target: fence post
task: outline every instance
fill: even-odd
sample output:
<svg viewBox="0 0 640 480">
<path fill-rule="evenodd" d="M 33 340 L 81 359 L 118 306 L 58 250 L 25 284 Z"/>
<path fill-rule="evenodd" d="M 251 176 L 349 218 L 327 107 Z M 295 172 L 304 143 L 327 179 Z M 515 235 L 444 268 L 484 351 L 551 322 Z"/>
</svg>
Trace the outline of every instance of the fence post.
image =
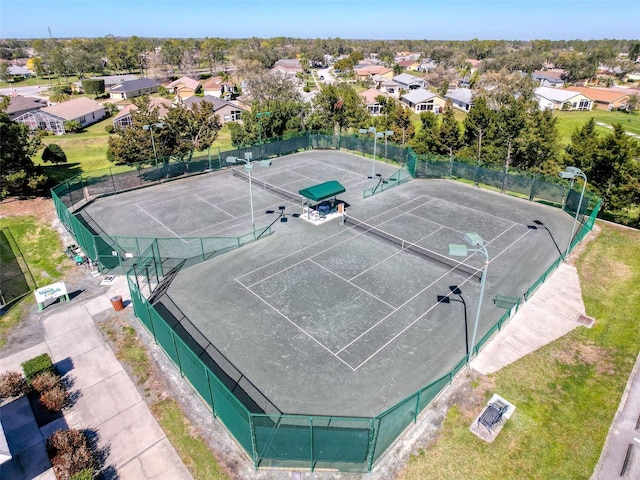
<svg viewBox="0 0 640 480">
<path fill-rule="evenodd" d="M 314 470 L 314 458 L 313 437 L 313 417 L 309 417 L 309 421 L 310 433 L 309 432 L 310 440 L 310 467 L 312 473 Z"/>
<path fill-rule="evenodd" d="M 534 176 L 530 191 L 529 197 L 529 201 L 533 201 L 533 200 L 535 196 L 535 191 L 537 180 L 537 176 Z"/>
<path fill-rule="evenodd" d="M 112 172 L 112 168 L 110 166 L 109 169 L 109 174 L 111 178 L 113 190 L 114 192 L 118 191 L 116 189 L 114 177 Z"/>
</svg>

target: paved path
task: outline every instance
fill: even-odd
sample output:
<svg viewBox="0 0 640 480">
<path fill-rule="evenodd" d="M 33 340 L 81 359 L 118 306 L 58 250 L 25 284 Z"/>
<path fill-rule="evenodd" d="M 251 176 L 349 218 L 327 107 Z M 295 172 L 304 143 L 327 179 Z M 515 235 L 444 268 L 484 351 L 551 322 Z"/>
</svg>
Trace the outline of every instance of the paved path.
<svg viewBox="0 0 640 480">
<path fill-rule="evenodd" d="M 9 444 L 15 449 L 12 460 L 0 465 L 0 478 L 16 480 L 25 479 L 56 480 L 46 456 L 44 441 L 55 429 L 67 427 L 94 431 L 98 436 L 98 446 L 108 453 L 104 467 L 104 478 L 117 478 L 121 480 L 156 479 L 161 480 L 188 479 L 192 478 L 125 371 L 106 342 L 92 317 L 112 308 L 110 298 L 116 295 L 129 299 L 125 277 L 118 277 L 118 281 L 103 294 L 86 301 L 74 303 L 65 308 L 59 308 L 43 320 L 44 342 L 0 360 L 0 372 L 11 370 L 20 372 L 22 362 L 42 353 L 49 353 L 60 372 L 72 383 L 71 392 L 79 394 L 75 404 L 64 413 L 64 417 L 38 429 L 25 397 L 2 407 L 2 420 Z"/>
</svg>

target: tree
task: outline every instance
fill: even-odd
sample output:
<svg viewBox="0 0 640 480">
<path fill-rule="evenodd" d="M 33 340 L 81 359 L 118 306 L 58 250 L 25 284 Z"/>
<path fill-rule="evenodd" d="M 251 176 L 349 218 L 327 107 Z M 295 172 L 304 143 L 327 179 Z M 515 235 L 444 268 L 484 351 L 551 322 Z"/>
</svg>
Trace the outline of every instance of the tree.
<svg viewBox="0 0 640 480">
<path fill-rule="evenodd" d="M 49 97 L 49 101 L 56 103 L 61 103 L 70 100 L 70 93 L 68 93 L 68 87 L 64 86 L 56 86 L 52 91 Z"/>
<path fill-rule="evenodd" d="M 224 62 L 225 61 L 228 49 L 228 41 L 220 38 L 205 38 L 201 46 L 203 54 L 208 64 L 210 73 L 213 74 L 215 66 Z"/>
<path fill-rule="evenodd" d="M 482 96 L 478 96 L 464 121 L 464 127 L 463 144 L 467 146 L 469 151 L 475 150 L 477 162 L 480 163 L 482 159 L 482 153 L 483 139 L 491 127 L 495 113 L 488 108 L 486 99 Z"/>
<path fill-rule="evenodd" d="M 571 135 L 571 143 L 565 147 L 565 163 L 569 165 L 575 166 L 585 171 L 590 172 L 597 160 L 596 160 L 598 153 L 600 141 L 598 134 L 595 129 L 595 120 L 592 116 L 582 127 L 577 127 Z"/>
<path fill-rule="evenodd" d="M 420 115 L 421 128 L 409 143 L 412 148 L 416 153 L 421 154 L 434 153 L 434 144 L 435 146 L 438 127 L 438 117 L 432 112 L 426 111 L 428 112 L 421 112 Z"/>
<path fill-rule="evenodd" d="M 25 194 L 30 187 L 38 188 L 40 184 L 46 182 L 46 176 L 42 176 L 34 166 L 31 157 L 36 153 L 40 143 L 40 137 L 31 133 L 28 127 L 24 124 L 12 122 L 6 112 L 10 97 L 2 96 L 0 103 L 0 148 L 0 198 L 12 193 Z"/>
<path fill-rule="evenodd" d="M 313 128 L 321 130 L 331 129 L 336 134 L 340 134 L 343 128 L 356 127 L 365 123 L 368 117 L 364 101 L 351 85 L 344 83 L 322 85 L 320 91 L 313 100 Z"/>
<path fill-rule="evenodd" d="M 0 80 L 5 82 L 9 80 L 10 75 L 9 72 L 9 64 L 5 62 L 1 62 L 0 65 Z"/>
<path fill-rule="evenodd" d="M 62 149 L 58 144 L 50 144 L 45 147 L 42 154 L 42 160 L 46 162 L 50 162 L 58 165 L 61 163 L 66 163 L 67 159 L 66 155 Z"/>
<path fill-rule="evenodd" d="M 94 94 L 96 99 L 100 95 L 105 94 L 105 83 L 104 79 L 82 79 L 82 85 L 83 89 L 86 94 Z"/>
<path fill-rule="evenodd" d="M 461 136 L 460 127 L 455 117 L 452 104 L 450 100 L 447 100 L 439 128 L 437 130 L 435 137 L 435 153 L 442 154 L 447 154 L 451 155 L 461 147 Z"/>
<path fill-rule="evenodd" d="M 251 99 L 259 105 L 271 100 L 286 101 L 292 99 L 297 101 L 302 99 L 293 80 L 286 76 L 280 75 L 273 75 L 263 70 L 262 72 L 248 76 L 247 79 L 247 87 L 250 93 Z"/>
</svg>

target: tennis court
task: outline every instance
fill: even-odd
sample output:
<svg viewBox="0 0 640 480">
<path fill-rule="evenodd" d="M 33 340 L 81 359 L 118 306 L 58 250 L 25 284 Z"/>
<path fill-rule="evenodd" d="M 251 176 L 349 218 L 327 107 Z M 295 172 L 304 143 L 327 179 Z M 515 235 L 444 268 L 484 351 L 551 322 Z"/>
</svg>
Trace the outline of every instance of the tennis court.
<svg viewBox="0 0 640 480">
<path fill-rule="evenodd" d="M 448 244 L 462 243 L 465 232 L 477 232 L 484 240 L 490 259 L 477 339 L 505 313 L 491 301 L 497 295 L 519 297 L 558 255 L 558 245 L 566 244 L 572 219 L 557 209 L 443 180 L 413 181 L 363 200 L 361 191 L 371 185 L 372 160 L 334 151 L 313 151 L 275 159 L 270 168 L 253 167 L 253 177 L 291 192 L 328 180 L 338 180 L 347 190 L 340 198 L 349 204 L 346 223 L 336 219 L 318 226 L 291 217 L 287 223 L 275 223 L 272 236 L 179 272 L 157 303 L 189 321 L 181 324 L 196 342 L 223 368 L 234 370 L 234 381 L 264 411 L 321 415 L 375 416 L 451 370 L 468 349 L 480 291 L 479 273 L 485 258 L 477 253 L 465 258 L 448 256 Z M 101 199 L 86 210 L 109 235 L 172 236 L 189 243 L 193 237 L 246 233 L 251 227 L 247 181 L 226 171 Z M 256 182 L 253 186 L 254 213 L 257 228 L 277 219 L 263 211 L 285 206 L 285 213 L 300 213 L 300 203 L 263 188 Z M 372 167 L 384 176 L 392 175 L 397 167 L 377 161 Z M 534 220 L 544 223 L 546 229 L 531 229 Z M 438 303 L 438 297 L 449 296 L 451 303 Z"/>
</svg>

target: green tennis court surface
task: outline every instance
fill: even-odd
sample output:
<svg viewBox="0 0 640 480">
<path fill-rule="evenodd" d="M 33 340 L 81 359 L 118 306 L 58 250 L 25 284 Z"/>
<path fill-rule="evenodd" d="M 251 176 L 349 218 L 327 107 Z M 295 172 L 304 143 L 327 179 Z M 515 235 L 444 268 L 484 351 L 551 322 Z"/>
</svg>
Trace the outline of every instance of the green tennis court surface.
<svg viewBox="0 0 640 480">
<path fill-rule="evenodd" d="M 444 180 L 412 181 L 364 200 L 362 191 L 370 186 L 371 160 L 339 152 L 316 150 L 274 160 L 270 169 L 254 167 L 253 202 L 257 229 L 276 220 L 263 212 L 285 206 L 285 214 L 301 213 L 299 202 L 264 187 L 268 184 L 293 193 L 321 182 L 338 180 L 347 190 L 338 197 L 349 205 L 345 225 L 336 219 L 318 226 L 291 217 L 287 223 L 274 223 L 272 236 L 179 272 L 155 304 L 173 314 L 200 349 L 214 360 L 261 411 L 322 415 L 375 416 L 446 373 L 463 358 L 473 325 L 480 289 L 478 274 L 485 259 L 477 254 L 464 259 L 448 257 L 448 244 L 461 243 L 466 232 L 476 232 L 483 238 L 491 259 L 478 334 L 479 339 L 505 312 L 491 302 L 496 295 L 520 297 L 558 255 L 556 244 L 566 245 L 572 219 L 560 210 Z M 247 179 L 225 171 L 97 200 L 85 210 L 110 235 L 161 236 L 182 239 L 186 247 L 198 237 L 246 233 L 251 226 Z M 437 296 L 449 294 L 456 285 L 466 302 L 466 324 L 463 303 L 438 304 Z M 390 176 L 398 167 L 380 162 L 375 171 Z M 543 222 L 548 230 L 528 228 L 536 220 Z"/>
</svg>

